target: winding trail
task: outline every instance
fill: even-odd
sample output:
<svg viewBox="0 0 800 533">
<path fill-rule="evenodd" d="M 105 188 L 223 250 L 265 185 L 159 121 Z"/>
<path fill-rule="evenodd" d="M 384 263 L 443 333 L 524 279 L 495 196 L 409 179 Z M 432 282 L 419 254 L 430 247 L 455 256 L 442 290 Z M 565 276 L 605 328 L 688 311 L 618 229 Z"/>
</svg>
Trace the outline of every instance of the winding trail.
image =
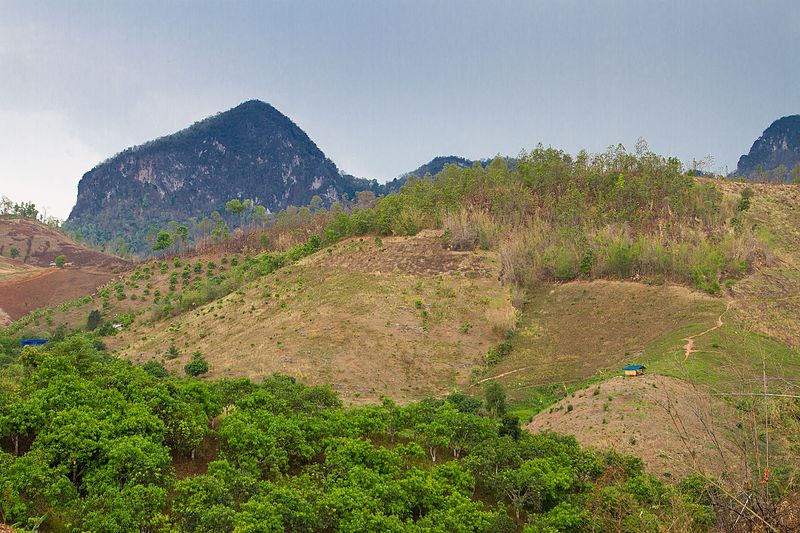
<svg viewBox="0 0 800 533">
<path fill-rule="evenodd" d="M 730 300 L 722 314 L 721 313 L 717 319 L 716 325 L 704 331 L 687 337 L 683 339 L 686 343 L 684 348 L 685 356 L 683 362 L 686 362 L 691 354 L 697 352 L 694 348 L 694 340 L 711 332 L 720 328 L 724 325 L 723 317 L 730 309 L 734 303 L 734 300 Z"/>
<path fill-rule="evenodd" d="M 512 374 L 532 368 L 534 366 L 526 366 L 509 371 L 493 376 L 484 378 L 473 383 L 475 385 L 481 384 L 488 381 L 498 379 L 506 376 Z"/>
<path fill-rule="evenodd" d="M 694 348 L 694 340 L 722 327 L 725 324 L 723 319 L 735 302 L 734 300 L 729 300 L 724 311 L 718 317 L 715 326 L 696 334 L 687 337 L 683 339 L 686 343 L 684 347 L 684 358 L 683 362 L 686 362 L 691 354 L 699 351 Z M 532 368 L 537 365 L 527 366 L 515 369 L 492 376 L 483 378 L 474 382 L 472 386 L 479 385 L 488 381 L 494 380 Z"/>
</svg>

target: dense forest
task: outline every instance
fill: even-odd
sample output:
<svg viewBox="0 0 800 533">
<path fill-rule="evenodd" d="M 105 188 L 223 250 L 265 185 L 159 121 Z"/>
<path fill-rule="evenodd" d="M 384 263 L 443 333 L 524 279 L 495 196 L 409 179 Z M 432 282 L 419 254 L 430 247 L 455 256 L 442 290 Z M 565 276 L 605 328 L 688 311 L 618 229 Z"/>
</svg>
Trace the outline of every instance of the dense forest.
<svg viewBox="0 0 800 533">
<path fill-rule="evenodd" d="M 107 355 L 98 340 L 80 333 L 40 348 L 25 348 L 0 374 L 0 521 L 30 529 L 93 531 L 477 531 L 625 530 L 703 529 L 712 523 L 709 489 L 698 477 L 670 486 L 643 472 L 641 460 L 612 453 L 600 454 L 580 448 L 572 438 L 550 434 L 532 435 L 521 431 L 518 420 L 505 414 L 504 395 L 499 387 L 489 387 L 483 400 L 455 393 L 446 398 L 399 406 L 387 398 L 382 405 L 346 409 L 331 389 L 305 386 L 278 374 L 257 384 L 244 380 L 206 381 L 169 376 L 157 362 L 138 367 Z"/>
</svg>

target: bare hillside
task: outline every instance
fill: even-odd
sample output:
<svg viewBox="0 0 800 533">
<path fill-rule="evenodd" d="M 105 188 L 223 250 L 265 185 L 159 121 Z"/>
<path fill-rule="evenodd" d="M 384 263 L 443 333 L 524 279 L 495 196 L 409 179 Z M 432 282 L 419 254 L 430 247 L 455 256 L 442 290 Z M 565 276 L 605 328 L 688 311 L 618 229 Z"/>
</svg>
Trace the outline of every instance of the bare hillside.
<svg viewBox="0 0 800 533">
<path fill-rule="evenodd" d="M 211 377 L 261 377 L 279 371 L 312 383 L 330 383 L 347 399 L 355 402 L 377 401 L 383 394 L 402 401 L 443 394 L 457 387 L 467 387 L 473 368 L 480 366 L 489 347 L 500 341 L 515 322 L 515 311 L 511 305 L 509 291 L 498 283 L 496 257 L 489 253 L 457 252 L 444 249 L 439 232 L 424 232 L 415 237 L 361 238 L 349 239 L 261 279 L 235 293 L 171 320 L 137 326 L 110 339 L 109 346 L 125 357 L 137 361 L 164 359 L 167 367 L 179 372 L 194 352 L 202 352 L 211 364 Z M 165 349 L 174 345 L 181 355 L 169 360 Z"/>
<path fill-rule="evenodd" d="M 525 428 L 531 431 L 550 430 L 575 436 L 581 444 L 602 450 L 613 449 L 621 453 L 641 456 L 652 473 L 667 477 L 680 478 L 693 472 L 747 478 L 743 469 L 741 445 L 744 437 L 736 426 L 738 418 L 733 408 L 699 388 L 679 379 L 665 376 L 646 375 L 633 378 L 616 377 L 596 386 L 581 390 L 559 402 L 552 408 L 536 416 Z"/>
<path fill-rule="evenodd" d="M 32 220 L 2 218 L 0 222 L 0 289 L 0 321 L 16 320 L 36 309 L 53 306 L 91 294 L 98 287 L 113 278 L 115 274 L 127 268 L 129 262 L 84 247 L 60 232 Z M 50 266 L 59 255 L 65 256 L 69 266 L 63 270 Z M 12 259 L 12 248 L 16 257 Z"/>
<path fill-rule="evenodd" d="M 10 218 L 0 218 L 0 255 L 10 257 L 12 247 L 17 249 L 19 255 L 17 259 L 26 264 L 42 267 L 47 267 L 60 255 L 64 255 L 70 263 L 77 267 L 91 267 L 103 269 L 119 268 L 125 266 L 127 262 L 119 258 L 89 249 L 77 243 L 61 232 L 32 220 Z"/>
</svg>

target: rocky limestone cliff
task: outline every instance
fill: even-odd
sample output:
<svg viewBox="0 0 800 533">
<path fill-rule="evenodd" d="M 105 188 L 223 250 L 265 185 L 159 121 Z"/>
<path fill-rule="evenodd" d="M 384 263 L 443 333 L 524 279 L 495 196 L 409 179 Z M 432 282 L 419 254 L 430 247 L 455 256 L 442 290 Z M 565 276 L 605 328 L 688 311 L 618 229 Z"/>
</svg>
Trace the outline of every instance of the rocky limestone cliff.
<svg viewBox="0 0 800 533">
<path fill-rule="evenodd" d="M 753 144 L 748 154 L 740 157 L 735 175 L 759 181 L 791 181 L 800 179 L 800 127 L 800 115 L 793 115 L 783 117 L 773 122 Z"/>
<path fill-rule="evenodd" d="M 227 200 L 248 198 L 274 212 L 291 205 L 307 205 L 315 195 L 321 197 L 324 203 L 331 203 L 346 193 L 351 197 L 359 190 L 383 191 L 377 182 L 341 175 L 336 166 L 296 124 L 269 104 L 253 100 L 199 122 L 184 130 L 126 150 L 105 161 L 82 176 L 78 188 L 78 198 L 66 224 L 67 229 L 97 243 L 121 239 L 138 251 L 146 251 L 146 235 L 151 227 L 160 228 L 172 220 L 183 223 L 193 217 L 201 218 L 216 210 L 222 211 Z"/>
</svg>

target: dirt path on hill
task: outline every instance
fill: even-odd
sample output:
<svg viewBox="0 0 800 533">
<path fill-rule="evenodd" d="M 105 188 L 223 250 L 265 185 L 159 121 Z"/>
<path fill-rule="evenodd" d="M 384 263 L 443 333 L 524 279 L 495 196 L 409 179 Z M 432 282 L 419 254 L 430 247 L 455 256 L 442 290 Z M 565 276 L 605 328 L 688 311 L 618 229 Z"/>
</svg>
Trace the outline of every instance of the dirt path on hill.
<svg viewBox="0 0 800 533">
<path fill-rule="evenodd" d="M 534 366 L 525 366 L 493 376 L 484 378 L 475 382 L 474 385 L 478 385 L 488 381 L 493 380 L 499 379 L 506 376 L 532 368 Z"/>
<path fill-rule="evenodd" d="M 45 269 L 30 276 L 12 280 L 0 282 L 0 287 L 9 287 L 18 285 L 24 283 L 30 282 L 51 274 L 59 270 L 52 268 L 50 269 Z"/>
<path fill-rule="evenodd" d="M 724 325 L 723 317 L 730 309 L 734 303 L 734 300 L 730 300 L 726 306 L 725 310 L 717 319 L 716 325 L 702 332 L 690 336 L 683 339 L 686 343 L 684 348 L 685 354 L 683 362 L 687 362 L 689 355 L 698 351 L 694 349 L 694 340 L 711 332 L 720 328 Z"/>
</svg>

